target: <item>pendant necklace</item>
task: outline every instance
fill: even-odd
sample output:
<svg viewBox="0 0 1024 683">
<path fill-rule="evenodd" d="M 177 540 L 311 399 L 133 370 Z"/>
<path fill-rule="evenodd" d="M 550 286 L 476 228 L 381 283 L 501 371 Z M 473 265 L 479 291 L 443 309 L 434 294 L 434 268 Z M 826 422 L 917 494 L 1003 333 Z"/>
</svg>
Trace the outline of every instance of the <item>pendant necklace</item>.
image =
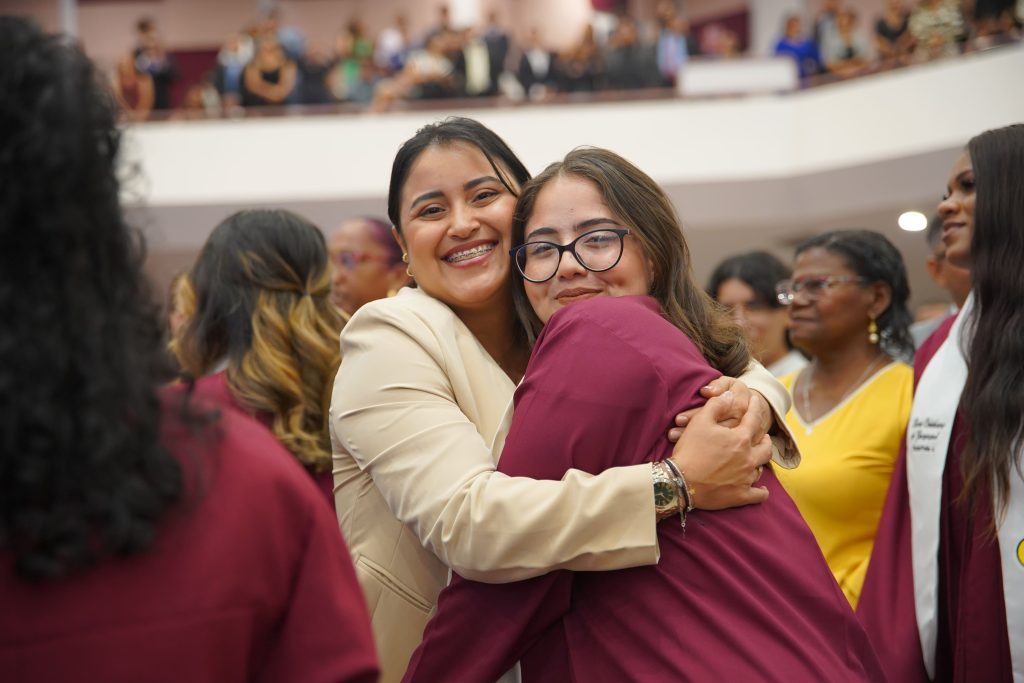
<svg viewBox="0 0 1024 683">
<path fill-rule="evenodd" d="M 805 378 L 801 372 L 801 406 L 806 427 L 806 431 L 809 436 L 813 432 L 815 420 L 810 419 L 811 414 L 810 405 L 809 391 L 812 380 L 815 363 L 813 361 L 807 366 Z M 857 388 L 869 377 L 871 372 L 876 369 L 879 361 L 886 358 L 885 354 L 881 354 L 871 362 L 860 376 L 842 395 L 833 408 L 839 405 Z"/>
</svg>

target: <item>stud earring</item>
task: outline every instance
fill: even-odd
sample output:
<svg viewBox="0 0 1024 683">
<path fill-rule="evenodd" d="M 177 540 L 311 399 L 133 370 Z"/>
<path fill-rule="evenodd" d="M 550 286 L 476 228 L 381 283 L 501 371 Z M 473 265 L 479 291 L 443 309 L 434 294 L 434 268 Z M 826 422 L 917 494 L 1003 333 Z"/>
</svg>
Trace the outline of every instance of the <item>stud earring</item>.
<svg viewBox="0 0 1024 683">
<path fill-rule="evenodd" d="M 879 339 L 878 328 L 875 320 L 872 318 L 869 323 L 868 330 L 868 338 L 869 342 L 873 345 L 877 345 L 879 343 Z"/>
</svg>

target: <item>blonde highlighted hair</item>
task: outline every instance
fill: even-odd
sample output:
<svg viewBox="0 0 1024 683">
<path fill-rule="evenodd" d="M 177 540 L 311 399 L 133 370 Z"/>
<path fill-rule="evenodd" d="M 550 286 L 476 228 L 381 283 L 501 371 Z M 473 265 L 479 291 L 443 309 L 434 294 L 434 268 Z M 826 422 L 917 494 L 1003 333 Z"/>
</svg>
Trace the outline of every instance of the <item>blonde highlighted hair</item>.
<svg viewBox="0 0 1024 683">
<path fill-rule="evenodd" d="M 234 214 L 215 228 L 182 288 L 192 290 L 196 310 L 171 346 L 186 373 L 199 377 L 226 360 L 228 387 L 236 401 L 251 412 L 270 415 L 271 431 L 299 461 L 316 471 L 328 471 L 331 460 L 328 414 L 332 384 L 340 361 L 338 338 L 343 324 L 342 316 L 329 300 L 330 274 L 325 239 L 316 227 L 296 214 L 281 210 L 249 210 Z"/>
</svg>

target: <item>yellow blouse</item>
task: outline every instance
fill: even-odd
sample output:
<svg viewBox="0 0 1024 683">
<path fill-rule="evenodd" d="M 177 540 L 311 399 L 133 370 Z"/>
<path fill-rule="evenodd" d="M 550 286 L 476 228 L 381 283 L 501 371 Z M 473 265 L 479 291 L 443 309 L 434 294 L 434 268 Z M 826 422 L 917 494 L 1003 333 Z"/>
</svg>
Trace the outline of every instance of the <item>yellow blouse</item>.
<svg viewBox="0 0 1024 683">
<path fill-rule="evenodd" d="M 856 607 L 865 576 L 886 494 L 910 414 L 913 388 L 913 369 L 904 363 L 893 362 L 878 371 L 831 411 L 809 425 L 796 411 L 796 400 L 785 418 L 803 457 L 800 467 L 792 470 L 775 469 L 777 476 L 794 501 L 818 542 L 830 568 L 852 606 Z M 779 379 L 791 391 L 798 373 L 792 373 Z"/>
</svg>

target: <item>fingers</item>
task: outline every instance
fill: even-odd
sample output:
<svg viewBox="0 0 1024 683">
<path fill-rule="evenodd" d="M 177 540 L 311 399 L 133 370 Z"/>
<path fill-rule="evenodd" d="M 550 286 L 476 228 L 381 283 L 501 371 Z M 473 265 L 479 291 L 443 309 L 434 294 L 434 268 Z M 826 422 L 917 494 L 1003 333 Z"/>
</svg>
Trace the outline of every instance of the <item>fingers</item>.
<svg viewBox="0 0 1024 683">
<path fill-rule="evenodd" d="M 701 395 L 707 398 L 711 398 L 722 395 L 729 390 L 732 384 L 736 382 L 734 378 L 722 376 L 714 380 L 700 390 Z"/>
<path fill-rule="evenodd" d="M 667 437 L 671 444 L 677 443 L 681 437 L 684 429 L 678 428 L 673 428 L 669 430 Z"/>
<path fill-rule="evenodd" d="M 694 420 L 706 414 L 713 422 L 719 422 L 729 417 L 733 402 L 733 395 L 731 391 L 727 391 L 721 395 L 710 398 L 704 406 L 704 410 L 693 417 Z"/>
<path fill-rule="evenodd" d="M 761 486 L 759 487 L 751 487 L 747 493 L 746 498 L 746 504 L 761 504 L 768 500 L 769 494 L 767 487 Z"/>
<path fill-rule="evenodd" d="M 751 444 L 758 444 L 763 436 L 765 436 L 764 430 L 761 427 L 761 418 L 757 410 L 746 410 L 743 414 L 737 427 L 740 430 L 750 439 Z"/>
<path fill-rule="evenodd" d="M 770 436 L 764 435 L 758 443 L 753 447 L 752 452 L 755 466 L 759 467 L 767 465 L 772 461 L 773 453 L 773 444 Z"/>
</svg>

